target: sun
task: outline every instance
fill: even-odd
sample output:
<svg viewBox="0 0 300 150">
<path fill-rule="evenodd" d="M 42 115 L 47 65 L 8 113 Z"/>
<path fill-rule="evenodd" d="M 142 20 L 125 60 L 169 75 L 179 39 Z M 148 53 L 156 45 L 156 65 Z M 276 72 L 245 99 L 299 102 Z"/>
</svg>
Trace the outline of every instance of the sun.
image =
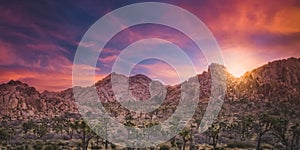
<svg viewBox="0 0 300 150">
<path fill-rule="evenodd" d="M 235 63 L 228 63 L 226 64 L 227 70 L 229 73 L 233 75 L 233 76 L 238 78 L 242 76 L 248 71 L 250 70 L 248 70 L 249 68 L 250 67 L 243 63 L 239 63 L 235 62 L 237 63 L 233 62 Z"/>
</svg>

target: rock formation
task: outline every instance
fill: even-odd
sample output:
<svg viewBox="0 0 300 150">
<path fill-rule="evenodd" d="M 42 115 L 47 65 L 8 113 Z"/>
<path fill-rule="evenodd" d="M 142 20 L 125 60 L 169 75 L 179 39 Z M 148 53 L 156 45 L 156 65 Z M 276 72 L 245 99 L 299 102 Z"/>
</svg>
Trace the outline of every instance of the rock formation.
<svg viewBox="0 0 300 150">
<path fill-rule="evenodd" d="M 229 73 L 225 71 L 225 67 L 213 63 L 208 70 L 198 75 L 200 87 L 200 102 L 206 103 L 211 93 L 211 67 L 215 67 L 222 71 L 217 72 L 217 73 L 226 75 L 226 82 L 227 90 L 225 96 L 225 101 L 237 101 L 243 99 L 247 99 L 253 101 L 261 101 L 281 100 L 299 97 L 300 93 L 300 58 L 291 58 L 287 59 L 274 61 L 246 73 L 241 78 L 235 78 Z M 53 92 L 45 91 L 41 93 L 34 88 L 29 86 L 25 83 L 13 80 L 0 85 L 0 117 L 9 117 L 13 120 L 26 120 L 30 118 L 40 118 L 64 115 L 65 113 L 74 114 L 78 113 L 78 111 L 73 96 L 73 89 L 70 88 L 60 92 Z M 150 98 L 151 96 L 149 89 L 152 80 L 144 75 L 137 75 L 129 77 L 112 73 L 116 75 L 121 78 L 127 78 L 129 82 L 129 90 L 135 99 L 144 101 Z M 118 82 L 111 79 L 112 74 L 110 74 L 95 84 L 99 98 L 103 103 L 108 102 L 117 102 L 113 91 L 111 82 Z M 165 86 L 167 91 L 166 94 L 165 103 L 172 105 L 177 103 L 180 98 L 181 84 L 171 86 L 169 85 Z"/>
</svg>

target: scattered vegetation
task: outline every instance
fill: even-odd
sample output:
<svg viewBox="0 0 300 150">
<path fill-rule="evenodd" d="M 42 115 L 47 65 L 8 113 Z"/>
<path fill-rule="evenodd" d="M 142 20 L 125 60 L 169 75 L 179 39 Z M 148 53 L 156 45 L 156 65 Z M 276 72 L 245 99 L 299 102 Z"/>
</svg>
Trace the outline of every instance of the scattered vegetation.
<svg viewBox="0 0 300 150">
<path fill-rule="evenodd" d="M 264 102 L 256 104 L 257 108 L 247 113 L 240 110 L 246 107 L 252 105 L 252 101 L 242 100 L 244 101 L 229 102 L 225 103 L 221 112 L 217 119 L 213 124 L 209 126 L 207 131 L 201 134 L 197 130 L 200 124 L 201 116 L 197 114 L 203 114 L 202 106 L 199 106 L 196 111 L 197 113 L 187 126 L 173 138 L 157 147 L 150 147 L 147 149 L 159 149 L 164 150 L 177 148 L 182 149 L 220 149 L 229 148 L 255 149 L 259 150 L 267 147 L 277 149 L 286 149 L 295 150 L 300 149 L 300 131 L 299 112 L 294 104 L 295 101 L 275 102 Z M 69 149 L 74 148 L 86 150 L 89 149 L 119 149 L 122 148 L 107 141 L 108 131 L 111 126 L 105 117 L 100 117 L 99 123 L 91 129 L 81 118 L 73 118 L 66 115 L 58 117 L 40 119 L 38 120 L 30 119 L 24 122 L 12 120 L 8 118 L 1 121 L 0 132 L 0 148 L 23 149 L 42 149 L 46 150 L 59 149 Z M 160 114 L 167 114 L 172 111 L 175 107 L 170 107 L 166 106 L 161 108 L 155 112 L 151 112 L 151 117 L 139 119 L 136 119 L 133 113 L 125 110 L 124 120 L 123 125 L 130 126 L 141 127 L 139 120 L 144 123 L 144 127 L 151 127 L 157 124 L 164 119 Z M 172 124 L 178 125 L 179 119 Z M 138 114 L 141 118 L 143 115 Z M 89 115 L 93 115 L 90 111 Z"/>
</svg>

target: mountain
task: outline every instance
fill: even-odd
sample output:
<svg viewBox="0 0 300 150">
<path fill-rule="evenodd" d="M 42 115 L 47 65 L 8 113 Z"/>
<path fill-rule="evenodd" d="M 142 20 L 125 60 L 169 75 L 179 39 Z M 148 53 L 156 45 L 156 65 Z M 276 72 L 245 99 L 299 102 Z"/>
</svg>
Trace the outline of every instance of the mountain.
<svg viewBox="0 0 300 150">
<path fill-rule="evenodd" d="M 149 86 L 152 81 L 150 78 L 144 75 L 139 74 L 134 76 L 129 77 L 129 80 L 126 76 L 114 73 L 112 73 L 96 83 L 95 85 L 97 89 L 97 92 L 101 101 L 106 102 L 112 102 L 116 101 L 115 97 L 114 96 L 111 82 L 112 76 L 119 79 L 120 80 L 121 79 L 128 80 L 129 84 L 129 92 L 130 90 L 135 99 L 142 100 L 146 100 L 150 98 L 150 95 Z M 118 87 L 116 86 L 116 88 L 120 88 Z M 120 83 L 115 83 L 118 84 Z"/>
<path fill-rule="evenodd" d="M 293 98 L 299 95 L 300 91 L 300 58 L 290 58 L 287 59 L 270 62 L 267 64 L 246 73 L 240 78 L 235 86 L 236 92 L 237 97 L 243 97 L 248 98 L 251 100 L 269 100 L 273 99 L 277 100 L 279 99 L 283 100 L 284 99 Z"/>
<path fill-rule="evenodd" d="M 291 58 L 287 59 L 274 61 L 246 73 L 241 78 L 236 78 L 226 71 L 224 66 L 216 64 L 211 64 L 207 70 L 197 76 L 200 86 L 200 103 L 207 103 L 209 97 L 211 92 L 212 74 L 222 75 L 226 75 L 227 90 L 226 92 L 225 101 L 237 101 L 246 99 L 252 101 L 270 101 L 274 100 L 278 101 L 287 99 L 298 98 L 300 94 L 300 58 Z M 67 113 L 70 114 L 79 114 L 73 97 L 73 89 L 70 88 L 60 92 L 53 92 L 45 91 L 41 93 L 33 87 L 19 81 L 12 81 L 0 85 L 0 117 L 9 117 L 13 120 L 26 120 L 30 118 L 39 118 L 59 116 Z M 151 89 L 151 84 L 156 84 L 163 85 L 157 81 L 153 82 L 149 77 L 140 74 L 129 77 L 123 75 L 112 73 L 96 83 L 95 86 L 101 102 L 106 103 L 114 103 L 116 100 L 112 87 L 112 76 L 120 79 L 129 80 L 129 90 L 135 100 L 139 100 L 144 101 L 150 98 L 152 94 L 157 95 L 166 94 L 165 104 L 176 106 L 180 98 L 181 84 L 170 86 L 165 86 L 166 91 L 162 90 L 164 88 Z M 122 90 L 123 86 L 117 87 L 117 89 Z"/>
<path fill-rule="evenodd" d="M 31 118 L 36 118 L 53 117 L 57 115 L 61 115 L 66 112 L 73 113 L 77 113 L 76 105 L 72 99 L 72 89 L 68 89 L 64 91 L 58 92 L 46 92 L 40 93 L 33 87 L 31 87 L 26 84 L 19 81 L 14 81 L 12 80 L 7 83 L 0 85 L 0 112 L 2 117 L 9 117 L 13 119 L 24 120 Z"/>
</svg>

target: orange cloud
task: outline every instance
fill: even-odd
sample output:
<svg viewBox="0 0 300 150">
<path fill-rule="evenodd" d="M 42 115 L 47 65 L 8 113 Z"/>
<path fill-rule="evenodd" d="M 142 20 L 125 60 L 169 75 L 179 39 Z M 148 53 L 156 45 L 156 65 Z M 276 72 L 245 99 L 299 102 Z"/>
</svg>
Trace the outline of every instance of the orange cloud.
<svg viewBox="0 0 300 150">
<path fill-rule="evenodd" d="M 8 70 L 2 71 L 1 75 L 0 76 L 0 83 L 3 83 L 8 82 L 8 78 L 11 80 L 19 80 L 26 83 L 30 86 L 34 86 L 38 90 L 41 92 L 45 90 L 52 91 L 59 91 L 72 87 L 72 77 L 71 70 L 67 71 L 70 73 L 62 73 L 54 71 L 50 71 L 44 72 L 34 71 L 26 69 L 20 69 L 16 70 Z M 91 75 L 86 75 L 81 78 L 82 82 L 91 80 L 92 79 L 96 81 L 100 80 L 106 76 L 104 75 L 98 75 L 96 74 L 95 76 Z M 1 68 L 0 68 L 1 71 L 3 69 Z M 88 85 L 83 85 L 86 86 Z"/>
<path fill-rule="evenodd" d="M 72 86 L 72 60 L 79 40 L 88 28 L 95 21 L 102 16 L 94 14 L 100 14 L 104 15 L 108 10 L 114 10 L 115 6 L 111 5 L 112 8 L 100 9 L 91 2 L 86 3 L 80 2 L 70 5 L 71 9 L 67 8 L 60 9 L 60 7 L 55 9 L 39 4 L 33 5 L 25 2 L 21 5 L 14 2 L 3 3 L 0 7 L 2 11 L 0 15 L 0 22 L 3 26 L 0 27 L 1 34 L 0 39 L 0 82 L 6 82 L 11 79 L 24 81 L 36 87 L 41 91 L 46 89 L 49 90 L 58 91 Z M 194 0 L 196 1 L 172 1 L 171 3 L 184 8 L 190 11 L 200 18 L 208 27 L 216 38 L 222 50 L 224 58 L 225 64 L 230 72 L 237 76 L 242 75 L 245 71 L 250 70 L 272 60 L 294 56 L 295 57 L 300 57 L 300 3 L 296 0 L 288 0 L 284 1 L 272 0 L 265 1 L 257 0 L 235 0 L 213 1 L 204 0 L 202 1 Z M 165 27 L 155 27 L 146 25 L 127 29 L 108 46 L 98 60 L 100 69 L 87 66 L 81 66 L 83 69 L 100 71 L 96 77 L 96 81 L 102 78 L 109 73 L 108 67 L 115 59 L 121 50 L 131 43 L 144 38 L 161 38 L 172 42 L 185 50 L 193 59 L 199 73 L 207 68 L 203 54 L 200 54 L 188 38 L 172 30 Z M 137 66 L 137 70 L 141 71 L 153 78 L 158 78 L 168 83 L 178 83 L 178 76 L 173 68 L 163 63 L 156 63 L 152 64 L 141 64 Z M 91 74 L 86 74 L 81 78 L 83 83 L 93 78 Z M 188 20 L 177 20 L 182 21 L 190 25 L 190 29 L 198 29 Z M 81 47 L 90 48 L 94 43 L 81 43 Z M 71 17 L 67 14 L 71 12 L 77 14 L 83 15 L 79 17 Z M 122 25 L 121 21 L 115 19 L 115 23 Z M 101 35 L 94 33 L 96 38 L 101 38 Z M 84 16 L 82 10 L 89 11 Z M 43 9 L 46 13 L 38 13 Z M 183 68 L 191 66 L 175 66 Z M 167 14 L 162 14 L 163 19 Z M 169 14 L 172 14 L 172 10 L 169 10 Z"/>
<path fill-rule="evenodd" d="M 253 69 L 269 61 L 290 57 L 300 57 L 300 9 L 299 1 L 293 0 L 281 1 L 271 0 L 267 1 L 255 0 L 250 1 L 246 0 L 242 1 L 238 0 L 226 0 L 224 1 L 203 1 L 198 5 L 187 2 L 181 2 L 179 5 L 195 14 L 209 27 L 216 38 L 223 52 L 223 57 L 228 70 L 236 76 L 241 76 L 245 71 Z"/>
</svg>

